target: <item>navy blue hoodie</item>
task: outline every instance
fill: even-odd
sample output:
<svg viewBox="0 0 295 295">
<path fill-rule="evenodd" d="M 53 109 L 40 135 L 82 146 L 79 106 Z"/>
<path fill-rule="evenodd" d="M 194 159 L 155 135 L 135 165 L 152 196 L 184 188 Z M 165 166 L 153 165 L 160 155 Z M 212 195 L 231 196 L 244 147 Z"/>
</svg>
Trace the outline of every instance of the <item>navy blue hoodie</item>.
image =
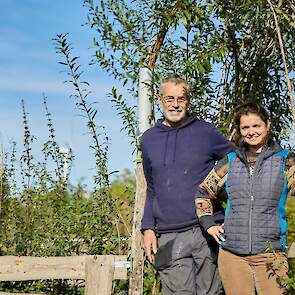
<svg viewBox="0 0 295 295">
<path fill-rule="evenodd" d="M 147 195 L 141 229 L 154 229 L 161 233 L 168 232 L 178 232 L 186 230 L 190 228 L 198 222 L 195 212 L 194 196 L 198 186 L 204 179 L 216 162 L 233 149 L 233 145 L 228 142 L 211 124 L 193 117 L 188 117 L 186 121 L 180 126 L 175 128 L 162 125 L 163 119 L 157 121 L 156 125 L 145 132 L 142 137 L 142 145 L 143 163 L 144 171 L 147 182 Z"/>
</svg>

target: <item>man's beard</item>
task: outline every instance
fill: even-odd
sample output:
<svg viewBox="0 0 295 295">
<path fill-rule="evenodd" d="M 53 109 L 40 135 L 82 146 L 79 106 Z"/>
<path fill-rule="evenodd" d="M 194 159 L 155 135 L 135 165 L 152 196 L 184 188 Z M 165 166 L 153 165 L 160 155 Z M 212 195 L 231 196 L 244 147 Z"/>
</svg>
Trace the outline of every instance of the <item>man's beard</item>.
<svg viewBox="0 0 295 295">
<path fill-rule="evenodd" d="M 165 119 L 170 122 L 176 123 L 179 122 L 185 118 L 187 113 L 185 110 L 182 110 L 178 116 L 174 116 L 168 111 L 169 110 L 165 108 L 161 108 L 161 110 Z"/>
</svg>

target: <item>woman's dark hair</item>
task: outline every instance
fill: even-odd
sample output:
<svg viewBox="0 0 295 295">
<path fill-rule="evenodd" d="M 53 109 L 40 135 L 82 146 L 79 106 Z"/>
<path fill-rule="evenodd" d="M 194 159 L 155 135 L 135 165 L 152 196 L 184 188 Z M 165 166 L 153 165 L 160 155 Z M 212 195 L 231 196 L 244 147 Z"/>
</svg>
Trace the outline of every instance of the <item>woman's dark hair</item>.
<svg viewBox="0 0 295 295">
<path fill-rule="evenodd" d="M 240 126 L 240 120 L 243 115 L 254 114 L 255 114 L 260 117 L 262 121 L 266 124 L 268 124 L 269 120 L 269 116 L 267 111 L 260 104 L 251 102 L 249 102 L 240 105 L 236 107 L 235 111 L 234 120 L 237 133 L 236 142 L 236 143 L 240 145 L 241 141 Z M 268 142 L 269 144 L 272 139 L 272 135 L 270 130 L 268 137 Z"/>
<path fill-rule="evenodd" d="M 269 116 L 266 110 L 260 105 L 256 103 L 249 102 L 249 103 L 242 104 L 238 106 L 237 107 L 235 110 L 235 122 L 236 128 L 239 128 L 241 116 L 251 114 L 257 114 L 266 125 L 269 119 Z"/>
</svg>

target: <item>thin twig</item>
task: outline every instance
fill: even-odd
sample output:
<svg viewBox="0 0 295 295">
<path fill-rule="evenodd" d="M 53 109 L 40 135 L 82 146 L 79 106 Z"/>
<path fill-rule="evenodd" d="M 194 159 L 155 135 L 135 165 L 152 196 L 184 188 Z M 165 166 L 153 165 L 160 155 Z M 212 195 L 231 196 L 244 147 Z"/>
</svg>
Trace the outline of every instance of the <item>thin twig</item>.
<svg viewBox="0 0 295 295">
<path fill-rule="evenodd" d="M 157 291 L 157 273 L 154 274 L 154 279 L 152 289 L 152 295 L 156 295 Z"/>
<path fill-rule="evenodd" d="M 117 219 L 115 219 L 115 225 L 117 233 L 118 241 L 118 249 L 119 253 L 117 254 L 121 255 L 121 241 L 120 243 L 121 239 L 120 232 Z"/>
<path fill-rule="evenodd" d="M 293 118 L 293 123 L 295 123 L 295 109 L 294 98 L 292 94 L 292 88 L 287 67 L 286 59 L 285 54 L 283 42 L 281 34 L 281 32 L 278 20 L 274 7 L 271 2 L 270 0 L 267 0 L 273 13 L 275 22 L 276 30 L 278 37 L 280 49 L 284 66 L 287 84 L 289 97 L 290 97 L 290 101 L 291 111 Z"/>
</svg>

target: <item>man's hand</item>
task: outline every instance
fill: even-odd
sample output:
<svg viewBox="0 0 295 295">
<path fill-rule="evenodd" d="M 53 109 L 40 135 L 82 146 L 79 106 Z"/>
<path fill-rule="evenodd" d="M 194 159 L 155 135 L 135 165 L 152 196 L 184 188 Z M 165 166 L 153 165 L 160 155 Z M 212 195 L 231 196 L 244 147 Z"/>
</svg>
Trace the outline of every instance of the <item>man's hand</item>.
<svg viewBox="0 0 295 295">
<path fill-rule="evenodd" d="M 157 251 L 157 239 L 154 231 L 150 229 L 144 231 L 143 244 L 144 250 L 150 262 L 154 264 L 155 260 L 155 255 Z"/>
<path fill-rule="evenodd" d="M 212 226 L 206 231 L 218 242 L 216 243 L 222 244 L 220 243 L 225 241 L 225 239 L 220 235 L 224 233 L 223 225 L 225 224 L 223 224 L 219 226 Z"/>
</svg>

